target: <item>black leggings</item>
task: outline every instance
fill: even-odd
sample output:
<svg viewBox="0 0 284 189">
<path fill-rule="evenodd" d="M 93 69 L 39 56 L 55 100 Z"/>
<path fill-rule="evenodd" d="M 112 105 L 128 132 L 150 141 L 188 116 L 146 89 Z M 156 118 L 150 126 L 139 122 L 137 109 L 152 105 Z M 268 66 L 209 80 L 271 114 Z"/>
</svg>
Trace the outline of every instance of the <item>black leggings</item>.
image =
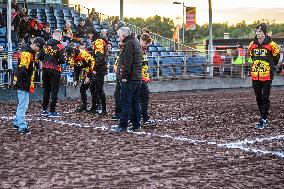
<svg viewBox="0 0 284 189">
<path fill-rule="evenodd" d="M 259 110 L 262 117 L 267 118 L 270 106 L 270 99 L 269 101 L 270 92 L 271 88 L 272 80 L 264 81 L 253 80 L 252 84 L 253 86 L 254 91 L 256 96 L 256 99 Z"/>
</svg>

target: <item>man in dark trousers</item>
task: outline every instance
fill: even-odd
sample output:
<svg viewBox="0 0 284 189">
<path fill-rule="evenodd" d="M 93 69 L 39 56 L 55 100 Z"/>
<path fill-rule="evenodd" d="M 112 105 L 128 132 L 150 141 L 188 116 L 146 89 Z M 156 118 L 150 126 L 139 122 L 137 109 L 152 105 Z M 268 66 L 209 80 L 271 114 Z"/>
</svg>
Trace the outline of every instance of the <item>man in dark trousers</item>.
<svg viewBox="0 0 284 189">
<path fill-rule="evenodd" d="M 111 131 L 116 132 L 123 132 L 127 130 L 129 117 L 132 111 L 132 116 L 131 121 L 133 125 L 128 131 L 131 132 L 139 132 L 141 129 L 140 121 L 141 117 L 141 113 L 139 101 L 139 95 L 141 84 L 141 77 L 143 54 L 142 49 L 140 45 L 138 40 L 132 35 L 130 29 L 127 27 L 121 27 L 118 31 L 118 35 L 120 40 L 123 44 L 121 58 L 122 58 L 121 63 L 119 80 L 121 83 L 121 97 L 122 111 L 120 115 L 120 122 L 118 126 L 112 128 Z"/>
<path fill-rule="evenodd" d="M 76 108 L 76 112 L 86 112 L 87 110 L 87 94 L 86 92 L 90 87 L 91 89 L 90 85 L 95 85 L 91 82 L 93 75 L 93 70 L 95 63 L 95 61 L 92 55 L 87 51 L 83 49 L 75 49 L 71 47 L 69 47 L 66 51 L 67 56 L 67 60 L 69 64 L 74 70 L 74 81 L 73 85 L 76 87 L 77 86 L 79 81 L 81 81 L 80 91 L 82 104 L 81 105 L 77 110 Z"/>
<path fill-rule="evenodd" d="M 101 115 L 107 115 L 106 104 L 106 98 L 103 87 L 104 85 L 104 77 L 107 73 L 107 53 L 108 55 L 107 49 L 107 45 L 105 41 L 100 37 L 99 33 L 95 33 L 94 36 L 95 42 L 94 40 L 93 47 L 93 55 L 96 63 L 94 66 L 94 88 L 93 86 L 91 90 L 93 90 L 92 95 L 92 106 L 90 112 L 96 113 L 97 108 L 98 109 L 99 103 L 100 101 L 102 106 L 102 110 Z"/>
<path fill-rule="evenodd" d="M 275 69 L 275 67 L 278 63 L 280 56 L 280 49 L 278 45 L 267 35 L 267 24 L 263 23 L 257 26 L 255 31 L 256 33 L 255 39 L 250 43 L 249 48 L 250 55 L 253 62 L 251 68 L 251 75 L 253 88 L 255 93 L 256 97 L 257 104 L 261 115 L 260 121 L 256 124 L 256 128 L 261 129 L 267 127 L 268 123 L 268 114 L 270 106 L 270 102 L 269 97 L 273 78 Z"/>
<path fill-rule="evenodd" d="M 60 114 L 56 112 L 56 105 L 57 101 L 61 75 L 62 70 L 61 65 L 65 63 L 64 48 L 63 44 L 60 43 L 61 37 L 62 39 L 62 34 L 60 30 L 55 30 L 52 35 L 52 39 L 48 40 L 41 53 L 39 53 L 39 60 L 43 60 L 42 70 L 43 68 L 43 99 L 42 106 L 43 110 L 41 114 L 42 116 L 55 117 L 61 117 L 61 115 Z M 50 102 L 50 112 L 48 112 L 48 108 Z M 51 97 L 51 102 L 50 100 Z"/>
</svg>

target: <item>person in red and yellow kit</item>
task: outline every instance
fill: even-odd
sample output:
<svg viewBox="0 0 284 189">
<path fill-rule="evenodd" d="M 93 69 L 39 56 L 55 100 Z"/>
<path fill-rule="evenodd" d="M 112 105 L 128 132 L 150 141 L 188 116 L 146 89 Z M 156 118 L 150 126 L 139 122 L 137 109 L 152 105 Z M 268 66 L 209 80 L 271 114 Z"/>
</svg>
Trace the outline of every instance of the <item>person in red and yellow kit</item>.
<svg viewBox="0 0 284 189">
<path fill-rule="evenodd" d="M 74 81 L 73 85 L 76 87 L 80 79 L 82 82 L 81 81 L 80 91 L 82 104 L 81 105 L 76 111 L 77 112 L 86 112 L 87 110 L 87 96 L 86 92 L 89 88 L 93 88 L 91 86 L 95 84 L 91 82 L 93 77 L 93 71 L 95 63 L 95 61 L 91 54 L 87 51 L 82 49 L 74 49 L 71 47 L 66 50 L 67 57 L 67 61 L 69 64 L 74 70 Z M 93 95 L 94 91 L 91 90 L 92 95 Z M 80 77 L 81 74 L 81 79 Z"/>
<path fill-rule="evenodd" d="M 100 33 L 96 33 L 94 36 L 95 41 L 93 43 L 93 56 L 95 60 L 96 63 L 94 67 L 94 77 L 92 82 L 94 82 L 94 88 L 91 89 L 94 90 L 94 96 L 92 96 L 92 106 L 90 111 L 91 113 L 95 113 L 98 108 L 99 104 L 100 101 L 102 106 L 102 111 L 100 115 L 104 116 L 108 114 L 107 112 L 106 105 L 106 97 L 105 95 L 103 85 L 104 87 L 104 77 L 108 72 L 107 58 L 108 54 L 108 49 L 107 44 L 105 39 L 98 34 Z"/>
<path fill-rule="evenodd" d="M 261 129 L 265 128 L 268 124 L 268 114 L 270 106 L 270 102 L 269 97 L 273 78 L 275 69 L 275 67 L 278 63 L 280 56 L 280 49 L 278 45 L 267 35 L 267 25 L 264 23 L 257 25 L 256 30 L 256 35 L 254 40 L 250 43 L 249 48 L 250 55 L 253 62 L 251 68 L 251 76 L 253 88 L 255 93 L 256 97 L 257 104 L 261 115 L 260 121 L 256 124 L 256 128 Z"/>
<path fill-rule="evenodd" d="M 151 126 L 156 125 L 156 122 L 154 120 L 150 119 L 150 117 L 148 113 L 149 97 L 150 92 L 147 83 L 151 81 L 150 80 L 148 69 L 148 65 L 147 50 L 148 45 L 152 42 L 152 39 L 150 35 L 146 33 L 144 33 L 140 36 L 140 40 L 139 41 L 143 51 L 142 71 L 142 81 L 140 91 L 140 103 L 142 120 L 143 122 L 141 123 L 145 126 Z"/>
<path fill-rule="evenodd" d="M 33 93 L 34 91 L 34 70 L 35 54 L 42 49 L 45 44 L 45 41 L 41 38 L 35 38 L 35 39 L 32 44 L 20 53 L 18 58 L 19 64 L 18 62 L 18 67 L 15 74 L 13 83 L 17 86 L 18 92 L 17 90 L 18 96 L 18 104 L 17 108 L 16 117 L 14 121 L 13 122 L 13 128 L 17 129 L 20 134 L 25 135 L 30 133 L 29 129 L 25 120 L 25 113 L 28 107 L 29 101 L 29 93 Z"/>
</svg>

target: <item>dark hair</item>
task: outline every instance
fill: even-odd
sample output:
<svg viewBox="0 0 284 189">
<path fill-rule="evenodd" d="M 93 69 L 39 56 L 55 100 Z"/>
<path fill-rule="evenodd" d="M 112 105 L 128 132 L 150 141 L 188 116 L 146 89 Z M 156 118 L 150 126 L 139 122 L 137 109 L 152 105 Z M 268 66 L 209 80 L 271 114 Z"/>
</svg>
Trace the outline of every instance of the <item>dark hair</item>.
<svg viewBox="0 0 284 189">
<path fill-rule="evenodd" d="M 256 29 L 257 29 L 261 30 L 265 35 L 267 32 L 267 25 L 264 23 L 262 23 L 258 25 L 257 24 Z"/>
<path fill-rule="evenodd" d="M 148 33 L 145 33 L 141 35 L 140 40 L 142 40 L 149 44 L 152 42 L 152 38 L 151 37 Z"/>
</svg>

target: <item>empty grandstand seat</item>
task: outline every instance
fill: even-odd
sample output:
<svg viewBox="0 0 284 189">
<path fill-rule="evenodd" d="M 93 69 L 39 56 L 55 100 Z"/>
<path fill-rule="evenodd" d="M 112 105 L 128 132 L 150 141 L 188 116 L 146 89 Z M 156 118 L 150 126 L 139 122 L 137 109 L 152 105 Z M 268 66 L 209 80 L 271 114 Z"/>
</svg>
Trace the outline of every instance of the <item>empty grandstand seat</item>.
<svg viewBox="0 0 284 189">
<path fill-rule="evenodd" d="M 174 51 L 173 48 L 169 47 L 165 47 L 165 50 L 169 52 L 170 51 Z"/>
<path fill-rule="evenodd" d="M 188 57 L 187 59 L 187 63 L 189 66 L 187 68 L 187 73 L 190 74 L 202 74 L 204 71 L 204 67 L 201 65 L 206 63 L 206 58 L 204 57 L 200 57 L 196 56 L 198 57 Z"/>
<path fill-rule="evenodd" d="M 44 13 L 45 15 L 45 9 L 36 9 L 36 12 L 39 13 Z"/>
<path fill-rule="evenodd" d="M 153 53 L 152 51 L 152 56 L 155 57 L 159 56 L 159 53 L 154 51 Z"/>
<path fill-rule="evenodd" d="M 154 42 L 153 45 L 157 47 L 160 47 L 162 45 L 158 42 Z"/>
<path fill-rule="evenodd" d="M 5 37 L 6 32 L 6 28 L 4 27 L 2 28 L 0 28 L 0 37 Z"/>
<path fill-rule="evenodd" d="M 166 51 L 165 50 L 165 48 L 163 47 L 157 47 L 157 51 L 160 52 Z"/>
<path fill-rule="evenodd" d="M 171 57 L 172 61 L 174 64 L 178 64 L 178 65 L 182 64 L 183 61 L 181 57 Z"/>
<path fill-rule="evenodd" d="M 169 53 L 167 52 L 161 52 L 161 56 L 169 56 Z"/>
<path fill-rule="evenodd" d="M 156 77 L 157 76 L 157 72 L 156 68 L 150 68 L 153 66 L 157 66 L 157 63 L 155 58 L 149 57 L 148 60 L 148 66 L 149 66 L 148 70 L 150 77 Z"/>
<path fill-rule="evenodd" d="M 185 55 L 184 52 L 177 52 L 179 56 L 184 56 Z"/>
<path fill-rule="evenodd" d="M 157 48 L 155 47 L 149 46 L 148 49 L 149 52 L 157 52 Z"/>
<path fill-rule="evenodd" d="M 168 53 L 172 56 L 178 56 L 178 53 L 176 52 L 170 52 Z"/>
<path fill-rule="evenodd" d="M 5 43 L 6 42 L 6 38 L 4 37 L 0 37 L 0 43 Z"/>
</svg>

